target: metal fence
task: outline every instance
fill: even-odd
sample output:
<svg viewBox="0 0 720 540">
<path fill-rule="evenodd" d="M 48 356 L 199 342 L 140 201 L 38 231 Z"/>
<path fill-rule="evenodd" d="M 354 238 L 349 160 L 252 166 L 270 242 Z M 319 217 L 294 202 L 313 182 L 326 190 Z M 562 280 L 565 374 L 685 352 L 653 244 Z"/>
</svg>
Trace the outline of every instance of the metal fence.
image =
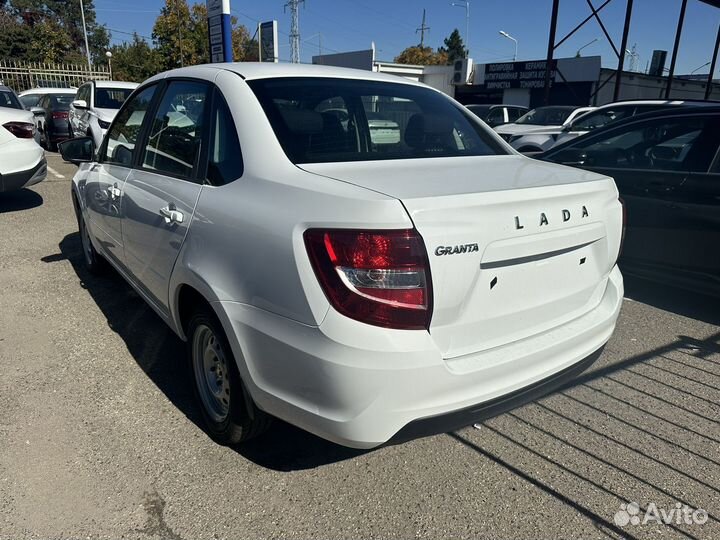
<svg viewBox="0 0 720 540">
<path fill-rule="evenodd" d="M 17 92 L 36 87 L 54 87 L 67 88 L 76 87 L 89 80 L 110 80 L 110 75 L 106 66 L 95 66 L 91 69 L 84 65 L 34 63 L 0 59 L 0 83 L 11 87 Z"/>
</svg>

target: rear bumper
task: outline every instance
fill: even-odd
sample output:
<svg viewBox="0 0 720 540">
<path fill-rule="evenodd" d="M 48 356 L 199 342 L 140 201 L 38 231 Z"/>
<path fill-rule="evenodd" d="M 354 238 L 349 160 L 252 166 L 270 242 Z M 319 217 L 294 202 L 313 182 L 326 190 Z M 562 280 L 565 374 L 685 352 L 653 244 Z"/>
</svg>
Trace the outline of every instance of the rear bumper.
<svg viewBox="0 0 720 540">
<path fill-rule="evenodd" d="M 47 165 L 46 158 L 43 156 L 39 162 L 35 166 L 30 169 L 6 174 L 0 174 L 0 192 L 4 192 L 18 190 L 24 188 L 29 187 L 42 181 L 47 177 Z"/>
<path fill-rule="evenodd" d="M 622 276 L 616 266 L 609 276 L 602 299 L 595 309 L 564 325 L 525 339 L 475 354 L 449 360 L 443 358 L 428 332 L 386 330 L 352 321 L 331 310 L 319 328 L 307 326 L 246 305 L 227 302 L 217 303 L 215 307 L 225 327 L 242 376 L 257 405 L 267 412 L 334 442 L 357 448 L 371 448 L 388 442 L 448 431 L 492 416 L 545 394 L 583 370 L 596 358 L 613 332 L 623 298 Z"/>
</svg>

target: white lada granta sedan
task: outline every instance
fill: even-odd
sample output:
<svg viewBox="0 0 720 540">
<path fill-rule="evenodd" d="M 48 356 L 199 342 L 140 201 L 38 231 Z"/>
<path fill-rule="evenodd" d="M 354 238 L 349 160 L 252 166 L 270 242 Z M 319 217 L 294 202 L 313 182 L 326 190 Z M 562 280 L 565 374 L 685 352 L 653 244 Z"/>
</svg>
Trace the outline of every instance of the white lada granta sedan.
<svg viewBox="0 0 720 540">
<path fill-rule="evenodd" d="M 623 211 L 613 179 L 597 174 L 541 162 L 517 154 L 477 118 L 447 96 L 418 83 L 374 73 L 317 66 L 250 64 L 223 64 L 191 67 L 160 74 L 143 83 L 124 104 L 98 150 L 87 137 L 62 144 L 64 158 L 82 164 L 71 187 L 86 263 L 92 272 L 109 262 L 187 344 L 196 393 L 209 433 L 220 443 L 237 443 L 262 432 L 270 417 L 278 417 L 337 443 L 363 448 L 458 428 L 541 396 L 589 366 L 613 332 L 623 296 L 622 277 L 616 265 L 623 229 Z M 374 137 L 368 119 L 398 126 L 397 137 Z"/>
</svg>

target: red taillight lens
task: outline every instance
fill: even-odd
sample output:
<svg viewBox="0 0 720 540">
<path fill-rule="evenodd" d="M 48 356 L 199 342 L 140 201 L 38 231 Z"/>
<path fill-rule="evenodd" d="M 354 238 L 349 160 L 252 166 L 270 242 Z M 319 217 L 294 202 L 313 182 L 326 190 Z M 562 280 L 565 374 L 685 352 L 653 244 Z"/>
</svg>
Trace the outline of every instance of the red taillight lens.
<svg viewBox="0 0 720 540">
<path fill-rule="evenodd" d="M 58 111 L 52 113 L 52 119 L 68 119 L 68 112 L 66 111 Z"/>
<path fill-rule="evenodd" d="M 34 124 L 23 122 L 7 122 L 2 126 L 18 138 L 33 138 L 35 134 L 35 128 Z"/>
<path fill-rule="evenodd" d="M 618 260 L 622 253 L 627 223 L 627 213 L 626 206 L 623 199 L 619 198 L 620 203 L 622 208 L 622 228 L 620 244 L 618 254 Z"/>
<path fill-rule="evenodd" d="M 360 230 L 326 230 L 312 229 L 305 232 L 304 238 L 314 270 L 327 297 L 335 309 L 346 316 L 365 323 L 388 328 L 403 329 L 428 329 L 431 317 L 432 293 L 428 260 L 423 240 L 415 230 L 368 231 Z"/>
</svg>

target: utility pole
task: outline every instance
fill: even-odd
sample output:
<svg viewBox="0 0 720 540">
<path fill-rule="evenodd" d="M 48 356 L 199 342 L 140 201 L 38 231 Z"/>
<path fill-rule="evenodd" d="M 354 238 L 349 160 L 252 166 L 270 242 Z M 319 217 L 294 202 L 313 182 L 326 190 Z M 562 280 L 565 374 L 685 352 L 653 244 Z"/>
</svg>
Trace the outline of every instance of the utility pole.
<svg viewBox="0 0 720 540">
<path fill-rule="evenodd" d="M 452 2 L 451 5 L 457 7 L 461 7 L 465 9 L 466 13 L 466 27 L 465 40 L 466 58 L 469 58 L 470 54 L 469 43 L 470 39 L 469 35 L 470 21 L 470 0 L 461 0 L 456 2 Z"/>
<path fill-rule="evenodd" d="M 179 10 L 178 0 L 175 0 L 174 4 L 176 15 L 177 22 L 178 42 L 178 47 L 180 58 L 180 66 L 184 68 L 184 57 L 182 43 L 182 29 Z"/>
<path fill-rule="evenodd" d="M 420 32 L 421 38 L 420 47 L 423 48 L 424 46 L 424 37 L 426 32 L 429 32 L 430 28 L 430 27 L 426 25 L 426 11 L 427 10 L 423 9 L 423 14 L 422 23 L 420 27 L 416 29 L 416 33 Z"/>
<path fill-rule="evenodd" d="M 83 28 L 84 37 L 86 52 L 88 66 L 88 70 L 91 71 L 92 67 L 90 54 L 88 40 L 84 11 L 83 0 L 80 0 L 81 15 Z"/>
<path fill-rule="evenodd" d="M 300 63 L 300 42 L 299 19 L 299 5 L 304 4 L 305 0 L 288 0 L 284 7 L 290 9 L 291 15 L 290 43 L 291 47 L 291 63 Z"/>
</svg>

